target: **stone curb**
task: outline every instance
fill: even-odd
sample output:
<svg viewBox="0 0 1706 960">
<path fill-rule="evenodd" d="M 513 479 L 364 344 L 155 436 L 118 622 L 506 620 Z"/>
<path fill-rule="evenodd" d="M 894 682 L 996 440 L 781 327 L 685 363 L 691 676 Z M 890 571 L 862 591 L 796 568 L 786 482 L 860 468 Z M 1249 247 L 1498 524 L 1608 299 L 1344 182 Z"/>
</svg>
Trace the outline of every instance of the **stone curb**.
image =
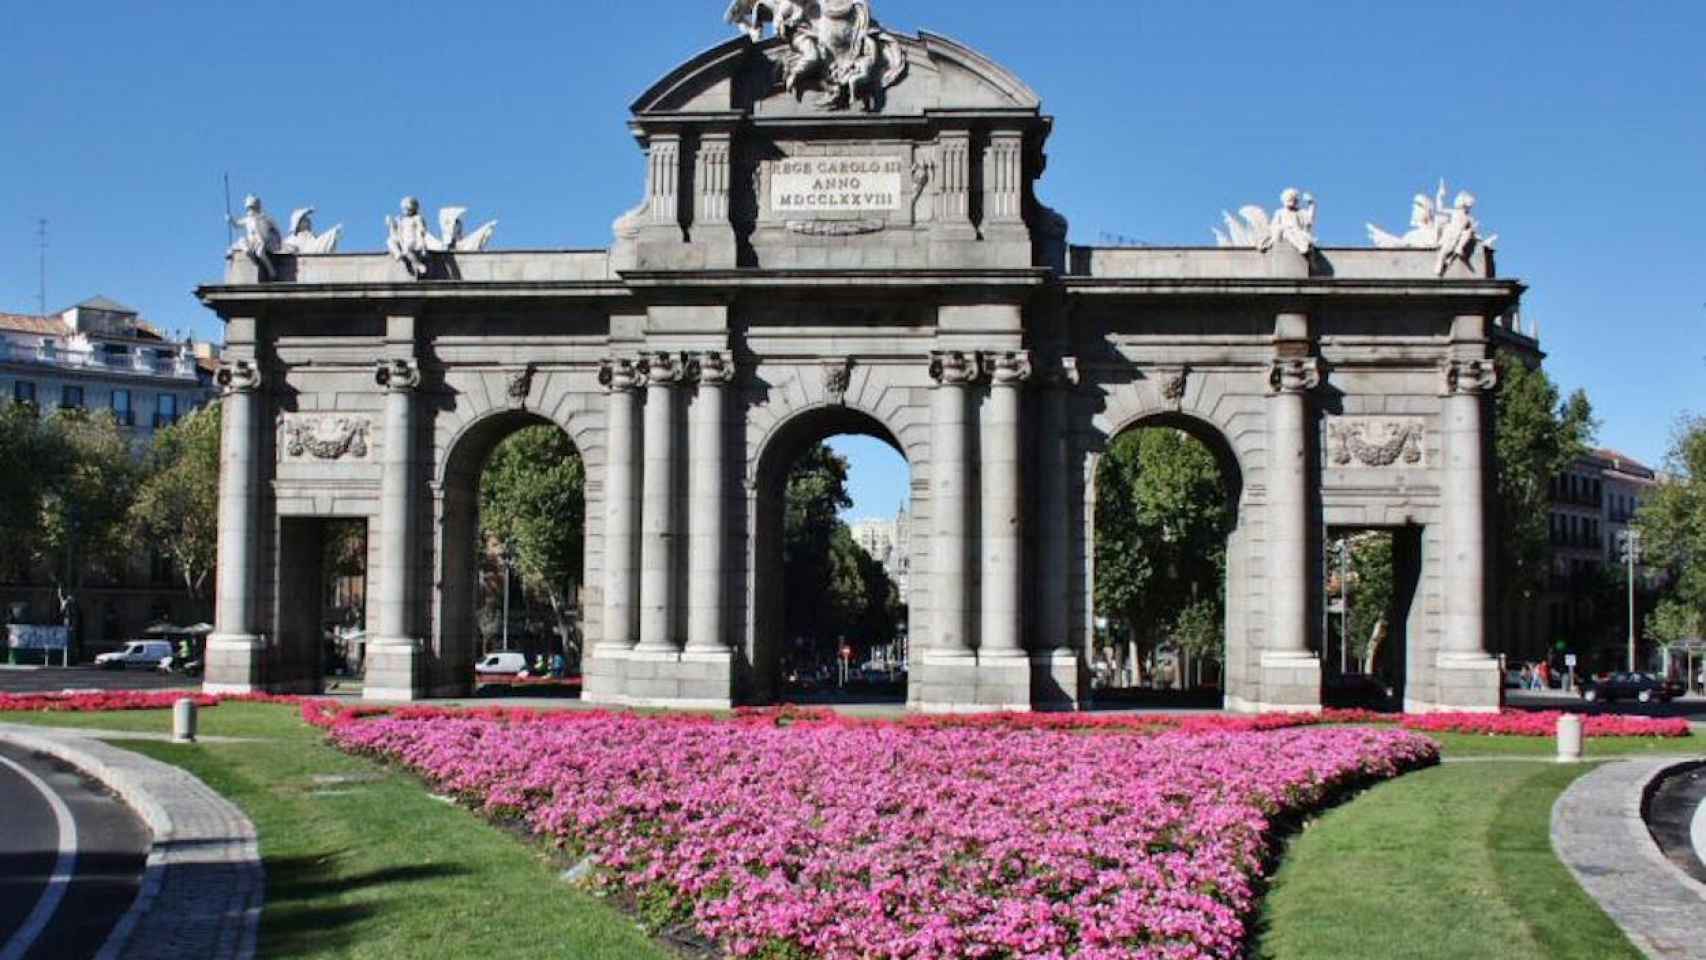
<svg viewBox="0 0 1706 960">
<path fill-rule="evenodd" d="M 265 880 L 255 827 L 241 811 L 187 771 L 105 744 L 78 731 L 0 724 L 0 738 L 23 748 L 52 756 L 77 768 L 112 789 L 138 814 L 152 833 L 152 846 L 136 900 L 119 920 L 96 960 L 173 960 L 187 956 L 215 960 L 250 960 L 255 956 Z"/>
<path fill-rule="evenodd" d="M 1675 756 L 1608 762 L 1575 781 L 1559 798 L 1552 809 L 1550 836 L 1554 852 L 1581 885 L 1639 950 L 1654 960 L 1706 960 L 1706 885 L 1694 880 L 1664 857 L 1641 815 L 1652 785 L 1671 768 L 1699 764 L 1699 758 Z"/>
</svg>

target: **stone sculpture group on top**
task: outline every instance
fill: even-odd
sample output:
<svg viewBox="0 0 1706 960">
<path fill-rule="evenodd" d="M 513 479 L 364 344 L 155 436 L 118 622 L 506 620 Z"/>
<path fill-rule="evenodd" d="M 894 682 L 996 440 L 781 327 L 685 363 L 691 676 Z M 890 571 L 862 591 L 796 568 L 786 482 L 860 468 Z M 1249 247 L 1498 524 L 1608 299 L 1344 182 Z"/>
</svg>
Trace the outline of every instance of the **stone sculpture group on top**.
<svg viewBox="0 0 1706 960">
<path fill-rule="evenodd" d="M 883 91 L 899 82 L 907 70 L 908 60 L 900 44 L 880 28 L 866 0 L 732 0 L 725 17 L 756 43 L 763 40 L 767 23 L 790 49 L 780 66 L 782 88 L 800 99 L 808 89 L 820 92 L 818 107 L 841 111 L 858 104 L 868 113 L 880 108 Z"/>
<path fill-rule="evenodd" d="M 1389 233 L 1371 223 L 1367 224 L 1370 240 L 1378 248 L 1412 248 L 1437 250 L 1436 272 L 1442 277 L 1454 262 L 1468 262 L 1477 246 L 1492 250 L 1498 235 L 1482 238 L 1479 234 L 1479 222 L 1471 215 L 1477 199 L 1466 191 L 1459 191 L 1451 208 L 1447 208 L 1447 186 L 1442 178 L 1434 200 L 1421 193 L 1414 196 L 1409 231 L 1400 237 Z"/>
<path fill-rule="evenodd" d="M 1218 229 L 1213 230 L 1218 246 L 1225 248 L 1252 248 L 1266 252 L 1282 241 L 1306 257 L 1316 248 L 1317 205 L 1313 196 L 1288 187 L 1282 194 L 1281 205 L 1271 217 L 1260 206 L 1248 205 L 1240 208 L 1239 217 L 1223 212 L 1224 232 Z"/>
</svg>

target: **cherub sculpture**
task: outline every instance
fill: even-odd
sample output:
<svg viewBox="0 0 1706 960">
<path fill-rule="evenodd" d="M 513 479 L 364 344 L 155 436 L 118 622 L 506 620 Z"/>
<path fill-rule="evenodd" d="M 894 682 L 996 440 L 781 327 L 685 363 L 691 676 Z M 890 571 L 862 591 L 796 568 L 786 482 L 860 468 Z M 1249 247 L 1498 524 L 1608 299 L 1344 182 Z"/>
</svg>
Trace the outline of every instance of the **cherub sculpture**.
<svg viewBox="0 0 1706 960">
<path fill-rule="evenodd" d="M 244 254 L 259 267 L 263 279 L 272 279 L 277 273 L 270 255 L 283 252 L 283 240 L 276 222 L 263 209 L 261 201 L 257 196 L 249 195 L 244 198 L 244 216 L 235 219 L 227 214 L 226 219 L 230 225 L 242 228 L 243 234 L 229 250 L 230 254 Z"/>
<path fill-rule="evenodd" d="M 1371 242 L 1379 248 L 1437 249 L 1436 274 L 1443 276 L 1453 262 L 1467 261 L 1477 245 L 1491 250 L 1498 237 L 1480 238 L 1478 223 L 1471 213 L 1477 199 L 1468 192 L 1460 192 L 1449 208 L 1446 200 L 1448 193 L 1446 182 L 1441 179 L 1434 200 L 1418 193 L 1414 198 L 1410 230 L 1401 237 L 1388 233 L 1372 223 L 1367 225 Z"/>
<path fill-rule="evenodd" d="M 385 220 L 387 228 L 387 250 L 393 258 L 402 263 L 412 276 L 418 279 L 428 272 L 428 254 L 431 249 L 431 236 L 419 211 L 419 202 L 415 197 L 409 196 L 402 199 L 400 206 L 402 216 L 395 218 L 387 216 Z"/>
<path fill-rule="evenodd" d="M 319 235 L 314 232 L 312 218 L 314 207 L 293 210 L 290 220 L 290 232 L 283 240 L 284 251 L 299 254 L 330 254 L 335 252 L 343 230 L 342 223 Z"/>
<path fill-rule="evenodd" d="M 1213 231 L 1219 246 L 1229 248 L 1253 248 L 1265 253 L 1281 240 L 1307 257 L 1316 247 L 1317 206 L 1312 195 L 1288 188 L 1282 195 L 1282 206 L 1270 217 L 1260 206 L 1248 205 L 1240 208 L 1238 219 L 1223 211 L 1224 231 L 1217 229 Z"/>
</svg>

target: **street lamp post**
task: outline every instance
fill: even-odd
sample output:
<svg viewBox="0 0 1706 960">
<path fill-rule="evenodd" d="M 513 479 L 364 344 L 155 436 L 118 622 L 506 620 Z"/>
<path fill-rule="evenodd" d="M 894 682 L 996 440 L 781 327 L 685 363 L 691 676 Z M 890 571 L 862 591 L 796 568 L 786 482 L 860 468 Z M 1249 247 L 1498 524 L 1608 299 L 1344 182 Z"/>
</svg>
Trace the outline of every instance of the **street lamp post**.
<svg viewBox="0 0 1706 960">
<path fill-rule="evenodd" d="M 503 549 L 502 558 L 504 566 L 504 585 L 502 639 L 502 649 L 506 652 L 510 650 L 509 636 L 510 616 L 511 579 L 515 558 L 513 548 L 506 543 Z"/>
<path fill-rule="evenodd" d="M 1628 671 L 1632 673 L 1636 671 L 1636 619 L 1635 594 L 1635 567 L 1640 558 L 1641 546 L 1641 531 L 1631 527 L 1619 535 L 1620 549 L 1627 568 L 1628 598 L 1628 624 L 1627 645 Z"/>
<path fill-rule="evenodd" d="M 1341 676 L 1348 673 L 1348 645 L 1350 608 L 1349 603 L 1349 572 L 1350 542 L 1348 536 L 1337 543 L 1340 565 L 1341 609 Z"/>
</svg>

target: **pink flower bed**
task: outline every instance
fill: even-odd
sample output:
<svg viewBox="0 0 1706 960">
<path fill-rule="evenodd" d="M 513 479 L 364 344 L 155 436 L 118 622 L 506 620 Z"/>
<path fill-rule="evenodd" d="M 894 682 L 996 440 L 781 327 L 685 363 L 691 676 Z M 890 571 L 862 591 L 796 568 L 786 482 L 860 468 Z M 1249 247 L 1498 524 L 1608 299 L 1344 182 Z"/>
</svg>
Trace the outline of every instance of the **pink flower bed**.
<svg viewBox="0 0 1706 960">
<path fill-rule="evenodd" d="M 1408 729 L 1431 732 L 1448 732 L 1502 736 L 1532 736 L 1549 737 L 1555 735 L 1557 722 L 1564 713 L 1557 711 L 1539 712 L 1508 711 L 1498 714 L 1446 713 L 1405 716 L 1402 725 Z M 1590 737 L 1652 737 L 1669 738 L 1688 737 L 1692 733 L 1688 721 L 1680 718 L 1652 718 L 1611 714 L 1584 714 L 1584 735 Z"/>
<path fill-rule="evenodd" d="M 216 706 L 222 698 L 201 694 L 187 694 L 181 691 L 94 691 L 75 693 L 45 693 L 12 695 L 0 694 L 0 711 L 75 712 L 87 712 L 168 709 L 178 700 L 188 696 L 203 707 Z"/>
<path fill-rule="evenodd" d="M 1435 744 L 1410 732 L 1349 727 L 1088 737 L 981 722 L 958 725 L 815 722 L 811 714 L 748 713 L 731 722 L 594 713 L 526 719 L 519 715 L 456 716 L 440 711 L 401 711 L 382 717 L 320 716 L 338 746 L 405 765 L 439 788 L 492 815 L 520 818 L 537 834 L 598 864 L 597 880 L 688 921 L 736 956 L 859 958 L 1203 958 L 1241 955 L 1274 820 L 1308 810 L 1338 788 L 1436 762 Z"/>
</svg>

